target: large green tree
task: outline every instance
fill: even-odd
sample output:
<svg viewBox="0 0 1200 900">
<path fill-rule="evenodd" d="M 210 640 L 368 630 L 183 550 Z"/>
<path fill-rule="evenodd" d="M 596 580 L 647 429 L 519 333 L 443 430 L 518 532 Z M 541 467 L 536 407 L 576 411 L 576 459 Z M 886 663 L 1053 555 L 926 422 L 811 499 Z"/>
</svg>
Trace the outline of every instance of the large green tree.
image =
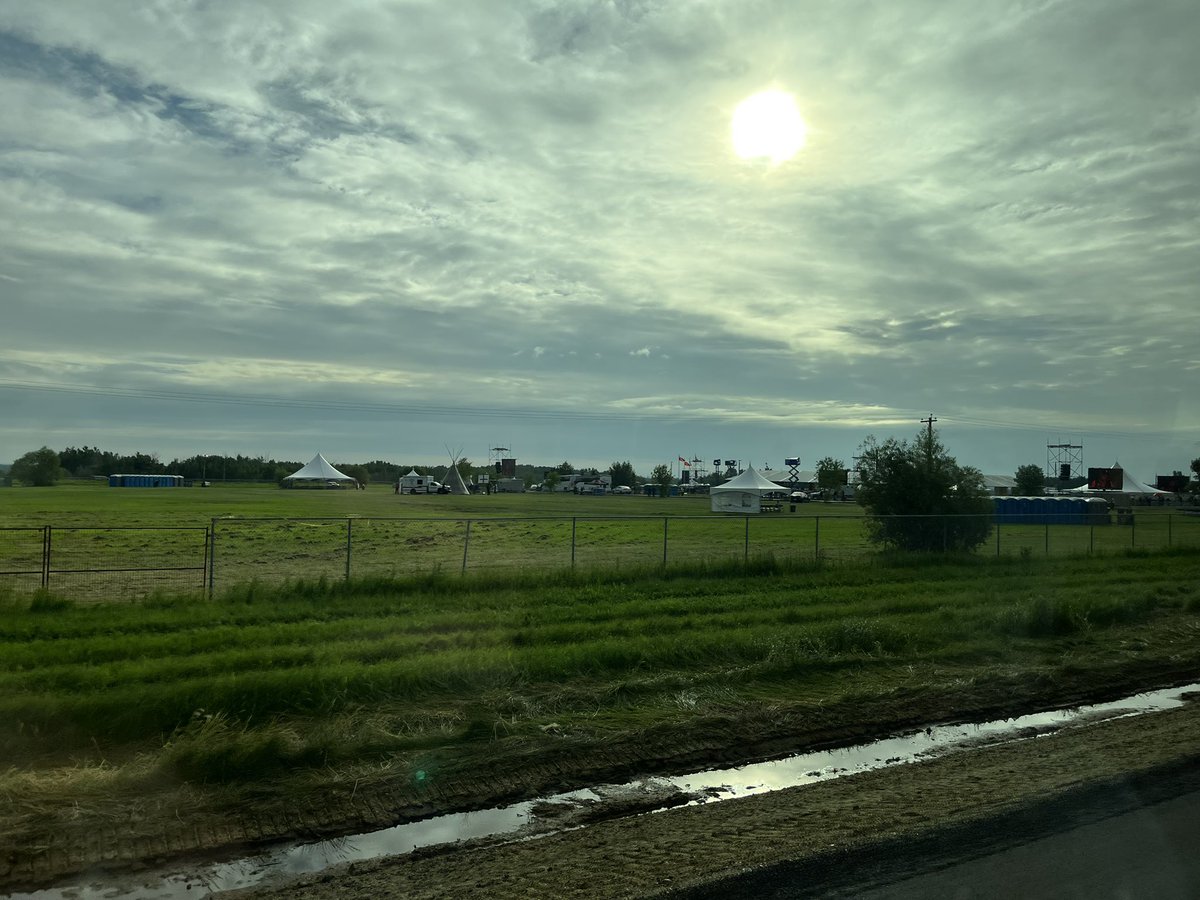
<svg viewBox="0 0 1200 900">
<path fill-rule="evenodd" d="M 815 471 L 817 484 L 825 493 L 825 498 L 829 499 L 833 493 L 840 491 L 847 481 L 847 470 L 843 460 L 827 456 L 817 462 Z"/>
<path fill-rule="evenodd" d="M 651 470 L 650 481 L 658 486 L 658 495 L 664 498 L 669 496 L 671 486 L 674 482 L 674 477 L 669 466 L 665 464 L 660 463 Z"/>
<path fill-rule="evenodd" d="M 637 477 L 631 462 L 627 460 L 623 461 L 614 461 L 610 466 L 609 472 L 612 478 L 612 486 L 628 486 L 633 487 L 636 483 Z"/>
<path fill-rule="evenodd" d="M 1044 491 L 1044 474 L 1042 468 L 1036 464 L 1030 464 L 1020 465 L 1016 470 L 1014 475 L 1015 483 L 1014 490 L 1016 495 L 1024 497 L 1041 496 Z"/>
<path fill-rule="evenodd" d="M 59 455 L 48 447 L 44 446 L 38 450 L 28 452 L 14 462 L 9 473 L 10 477 L 27 485 L 38 486 L 52 486 L 57 483 L 61 470 Z"/>
<path fill-rule="evenodd" d="M 890 439 L 882 443 L 869 436 L 860 449 L 859 483 L 856 488 L 856 496 L 866 509 L 868 535 L 872 541 L 884 547 L 913 551 L 938 552 L 969 551 L 986 540 L 991 530 L 992 504 L 981 473 L 974 468 L 961 466 L 946 451 L 935 432 L 922 431 L 912 443 Z"/>
</svg>

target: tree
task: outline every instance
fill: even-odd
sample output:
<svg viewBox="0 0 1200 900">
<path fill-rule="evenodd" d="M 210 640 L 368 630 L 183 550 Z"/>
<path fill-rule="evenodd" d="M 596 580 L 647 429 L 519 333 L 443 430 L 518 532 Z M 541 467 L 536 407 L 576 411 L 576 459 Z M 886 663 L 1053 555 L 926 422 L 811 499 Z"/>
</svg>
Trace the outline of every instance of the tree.
<svg viewBox="0 0 1200 900">
<path fill-rule="evenodd" d="M 561 480 L 561 476 L 557 468 L 547 472 L 544 481 L 546 491 L 555 491 Z"/>
<path fill-rule="evenodd" d="M 56 484 L 61 470 L 59 455 L 48 447 L 44 446 L 38 450 L 28 452 L 14 462 L 9 473 L 11 478 L 33 486 L 52 486 Z"/>
<path fill-rule="evenodd" d="M 627 460 L 619 462 L 615 461 L 610 465 L 609 472 L 612 478 L 612 486 L 628 486 L 633 487 L 636 483 L 637 477 L 631 462 Z"/>
<path fill-rule="evenodd" d="M 1188 489 L 1192 493 L 1200 493 L 1200 457 L 1191 460 L 1190 467 L 1194 477 Z"/>
<path fill-rule="evenodd" d="M 671 486 L 674 482 L 674 478 L 670 468 L 668 465 L 660 463 L 653 468 L 650 477 L 651 482 L 659 486 L 658 492 L 660 497 L 665 497 L 669 496 Z"/>
<path fill-rule="evenodd" d="M 847 471 L 843 460 L 827 456 L 816 462 L 816 478 L 818 486 L 825 492 L 824 496 L 827 500 L 834 492 L 840 491 L 846 483 L 847 477 Z"/>
<path fill-rule="evenodd" d="M 1015 473 L 1015 491 L 1016 495 L 1025 497 L 1042 495 L 1044 491 L 1044 474 L 1042 468 L 1035 464 L 1026 464 L 1018 467 Z"/>
<path fill-rule="evenodd" d="M 561 475 L 569 475 L 574 473 L 575 469 L 570 462 L 565 460 L 555 467 L 556 472 Z"/>
<path fill-rule="evenodd" d="M 885 547 L 923 552 L 968 551 L 987 540 L 991 530 L 992 504 L 980 472 L 974 468 L 961 466 L 948 454 L 935 433 L 920 432 L 912 444 L 889 439 L 881 444 L 869 436 L 860 449 L 859 481 L 855 494 L 867 511 L 867 529 L 870 540 Z"/>
</svg>

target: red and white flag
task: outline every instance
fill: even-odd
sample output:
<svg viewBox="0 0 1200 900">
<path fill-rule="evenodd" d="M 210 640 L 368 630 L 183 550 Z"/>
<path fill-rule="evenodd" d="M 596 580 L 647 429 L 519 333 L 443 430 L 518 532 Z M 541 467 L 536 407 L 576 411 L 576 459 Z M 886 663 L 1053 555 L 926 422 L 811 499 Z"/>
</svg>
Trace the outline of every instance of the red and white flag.
<svg viewBox="0 0 1200 900">
<path fill-rule="evenodd" d="M 691 464 L 686 459 L 681 456 L 679 458 L 678 456 L 678 461 L 682 463 L 685 467 L 686 466 L 690 467 Z"/>
</svg>

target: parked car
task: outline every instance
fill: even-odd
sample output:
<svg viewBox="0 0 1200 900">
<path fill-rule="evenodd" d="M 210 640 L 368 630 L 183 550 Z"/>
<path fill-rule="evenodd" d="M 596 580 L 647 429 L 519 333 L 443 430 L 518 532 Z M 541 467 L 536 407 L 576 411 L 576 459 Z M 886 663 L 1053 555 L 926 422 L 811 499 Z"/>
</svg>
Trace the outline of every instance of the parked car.
<svg viewBox="0 0 1200 900">
<path fill-rule="evenodd" d="M 794 491 L 790 493 L 789 498 L 791 502 L 807 502 L 809 499 L 809 495 L 802 491 Z"/>
<path fill-rule="evenodd" d="M 630 486 L 626 485 L 619 485 L 612 488 L 612 493 L 617 494 L 630 494 L 634 491 Z"/>
</svg>

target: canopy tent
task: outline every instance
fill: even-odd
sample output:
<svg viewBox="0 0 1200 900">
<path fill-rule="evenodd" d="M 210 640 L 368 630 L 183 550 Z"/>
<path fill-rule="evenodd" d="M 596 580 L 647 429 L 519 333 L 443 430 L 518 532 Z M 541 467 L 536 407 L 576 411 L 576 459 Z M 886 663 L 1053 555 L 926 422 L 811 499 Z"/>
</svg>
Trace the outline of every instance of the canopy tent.
<svg viewBox="0 0 1200 900">
<path fill-rule="evenodd" d="M 710 488 L 710 507 L 712 512 L 757 513 L 762 512 L 762 501 L 765 496 L 777 496 L 785 493 L 785 489 L 764 477 L 751 466 L 742 473 L 725 483 Z"/>
<path fill-rule="evenodd" d="M 1134 477 L 1128 470 L 1124 470 L 1119 461 L 1116 461 L 1111 468 L 1122 470 L 1122 487 L 1118 490 L 1097 490 L 1089 487 L 1086 483 L 1076 488 L 1066 489 L 1065 493 L 1072 493 L 1108 495 L 1121 494 L 1140 496 L 1158 495 L 1173 496 L 1170 492 L 1160 490 L 1154 487 L 1147 485 Z"/>
<path fill-rule="evenodd" d="M 329 463 L 319 452 L 311 461 L 298 471 L 287 476 L 282 480 L 286 482 L 309 481 L 318 481 L 325 482 L 329 481 L 350 482 L 357 484 L 356 479 L 341 472 Z"/>
</svg>

